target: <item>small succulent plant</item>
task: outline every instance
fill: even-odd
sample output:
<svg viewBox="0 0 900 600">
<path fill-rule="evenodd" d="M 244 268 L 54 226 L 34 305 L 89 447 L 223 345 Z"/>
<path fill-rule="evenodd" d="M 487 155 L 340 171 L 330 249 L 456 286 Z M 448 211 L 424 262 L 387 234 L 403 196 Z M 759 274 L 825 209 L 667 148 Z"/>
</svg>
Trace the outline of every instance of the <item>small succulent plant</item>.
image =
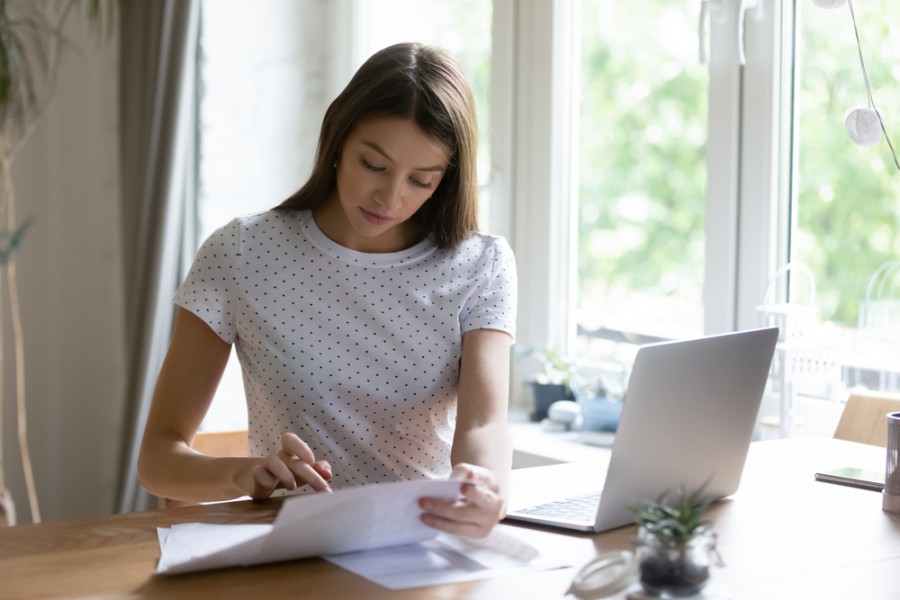
<svg viewBox="0 0 900 600">
<path fill-rule="evenodd" d="M 702 518 L 711 501 L 702 499 L 705 485 L 690 494 L 682 488 L 674 502 L 668 502 L 669 493 L 665 493 L 655 500 L 645 502 L 633 508 L 639 528 L 637 541 L 640 582 L 645 591 L 655 596 L 690 596 L 698 593 L 709 581 L 711 564 L 723 565 L 715 545 L 715 535 L 710 525 Z"/>
<path fill-rule="evenodd" d="M 708 523 L 701 518 L 710 504 L 710 500 L 700 501 L 705 485 L 689 494 L 683 487 L 679 492 L 676 501 L 672 503 L 667 501 L 671 493 L 667 491 L 655 500 L 642 503 L 633 509 L 636 514 L 636 523 L 665 546 L 674 546 L 683 544 L 695 536 L 698 532 L 708 528 Z"/>
</svg>

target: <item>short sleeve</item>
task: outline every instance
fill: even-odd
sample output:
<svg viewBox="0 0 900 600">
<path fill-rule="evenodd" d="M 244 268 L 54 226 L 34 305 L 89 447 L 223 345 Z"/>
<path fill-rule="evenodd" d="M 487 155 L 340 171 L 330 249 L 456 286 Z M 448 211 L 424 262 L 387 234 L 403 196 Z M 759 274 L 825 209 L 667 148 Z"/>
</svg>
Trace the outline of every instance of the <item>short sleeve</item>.
<svg viewBox="0 0 900 600">
<path fill-rule="evenodd" d="M 240 224 L 238 220 L 234 220 L 212 234 L 203 244 L 198 252 L 187 276 L 174 295 L 175 304 L 191 312 L 203 320 L 220 338 L 229 343 L 234 343 L 236 336 L 235 311 L 236 301 L 236 283 L 238 279 L 237 265 L 241 252 Z"/>
<path fill-rule="evenodd" d="M 517 275 L 514 254 L 504 238 L 496 237 L 485 253 L 485 259 L 483 264 L 486 281 L 478 287 L 478 292 L 470 298 L 463 312 L 460 329 L 463 333 L 476 329 L 494 329 L 506 332 L 515 338 L 515 327 L 517 307 Z"/>
</svg>

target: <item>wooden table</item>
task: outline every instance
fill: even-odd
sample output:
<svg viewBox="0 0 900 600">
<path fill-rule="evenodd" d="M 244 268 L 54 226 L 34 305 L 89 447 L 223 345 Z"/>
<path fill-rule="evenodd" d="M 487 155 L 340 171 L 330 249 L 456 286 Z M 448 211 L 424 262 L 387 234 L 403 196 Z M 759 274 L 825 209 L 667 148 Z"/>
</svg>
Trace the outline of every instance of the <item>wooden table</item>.
<svg viewBox="0 0 900 600">
<path fill-rule="evenodd" d="M 829 467 L 854 465 L 883 470 L 885 449 L 828 439 L 801 438 L 757 443 L 752 446 L 741 490 L 731 499 L 717 504 L 710 513 L 719 537 L 719 548 L 727 566 L 713 571 L 713 588 L 722 598 L 745 599 L 793 598 L 900 599 L 900 516 L 883 512 L 879 493 L 813 481 L 813 472 Z M 563 598 L 575 569 L 562 569 L 460 584 L 392 592 L 317 558 L 249 568 L 232 569 L 170 577 L 152 575 L 159 555 L 156 527 L 185 522 L 242 523 L 271 522 L 277 510 L 278 500 L 262 502 L 238 502 L 113 516 L 79 521 L 24 525 L 0 531 L 0 598 L 106 597 L 327 598 L 451 598 L 520 599 Z M 543 552 L 566 552 L 581 564 L 599 552 L 630 548 L 635 528 L 627 527 L 600 534 L 560 534 L 536 528 L 522 528 L 524 535 L 533 536 Z M 513 502 L 537 479 L 537 468 L 515 471 Z M 564 474 L 577 469 L 572 464 L 538 468 Z"/>
</svg>

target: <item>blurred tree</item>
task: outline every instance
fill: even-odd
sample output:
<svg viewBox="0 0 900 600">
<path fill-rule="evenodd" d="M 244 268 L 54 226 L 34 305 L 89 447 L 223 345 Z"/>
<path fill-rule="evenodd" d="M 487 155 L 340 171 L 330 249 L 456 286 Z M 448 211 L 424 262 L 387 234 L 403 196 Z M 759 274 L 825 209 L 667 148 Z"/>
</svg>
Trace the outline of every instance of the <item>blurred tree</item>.
<svg viewBox="0 0 900 600">
<path fill-rule="evenodd" d="M 684 61 L 670 41 L 680 34 L 695 36 L 694 22 L 678 21 L 672 11 L 686 12 L 684 6 L 664 0 L 637 0 L 624 5 L 596 0 L 584 0 L 583 5 L 580 208 L 579 213 L 579 304 L 597 307 L 597 298 L 653 294 L 659 307 L 658 319 L 669 319 L 685 288 L 703 285 L 706 161 L 707 75 L 692 54 Z M 900 257 L 900 180 L 885 141 L 868 149 L 855 146 L 844 129 L 844 117 L 851 108 L 868 103 L 849 12 L 844 10 L 825 11 L 798 0 L 801 15 L 797 94 L 793 108 L 797 114 L 796 197 L 792 207 L 791 259 L 808 264 L 816 276 L 817 298 L 824 319 L 855 328 L 868 280 L 882 262 Z M 892 18 L 889 0 L 870 0 L 857 16 L 870 82 L 887 127 L 900 122 L 891 111 L 900 104 L 900 88 L 897 84 L 900 46 L 894 42 L 900 34 L 900 19 Z M 655 315 L 646 315 L 645 326 Z"/>
<path fill-rule="evenodd" d="M 706 70 L 692 53 L 670 51 L 688 30 L 690 41 L 696 33 L 693 23 L 672 11 L 686 12 L 664 0 L 640 0 L 632 3 L 584 2 L 582 19 L 585 29 L 582 38 L 581 177 L 579 196 L 579 304 L 598 307 L 598 299 L 616 292 L 654 294 L 657 314 L 645 315 L 647 328 L 664 319 L 671 319 L 673 304 L 682 304 L 686 296 L 698 297 L 703 281 L 705 222 L 707 83 Z M 689 308 L 700 318 L 702 306 Z"/>
<path fill-rule="evenodd" d="M 867 104 L 866 91 L 851 20 L 847 10 L 825 11 L 802 5 L 798 96 L 795 104 L 799 119 L 796 218 L 792 259 L 807 263 L 816 275 L 818 300 L 824 318 L 846 326 L 857 326 L 859 309 L 869 279 L 883 262 L 900 257 L 900 193 L 900 180 L 885 140 L 869 148 L 857 147 L 849 138 L 844 127 L 845 114 L 854 107 Z M 900 61 L 900 48 L 896 43 L 900 23 L 888 0 L 871 0 L 861 6 L 857 16 L 860 38 L 873 95 L 890 135 L 891 125 L 900 122 L 895 110 L 900 103 L 896 66 Z"/>
</svg>

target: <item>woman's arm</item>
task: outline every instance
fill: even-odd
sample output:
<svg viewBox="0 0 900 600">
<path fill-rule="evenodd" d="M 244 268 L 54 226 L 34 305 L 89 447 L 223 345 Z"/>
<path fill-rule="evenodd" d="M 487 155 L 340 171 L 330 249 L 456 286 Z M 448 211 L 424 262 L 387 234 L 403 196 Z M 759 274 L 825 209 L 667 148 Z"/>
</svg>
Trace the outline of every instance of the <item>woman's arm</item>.
<svg viewBox="0 0 900 600">
<path fill-rule="evenodd" d="M 139 479 L 144 487 L 156 496 L 191 502 L 224 500 L 246 495 L 258 498 L 268 497 L 278 487 L 293 489 L 308 482 L 316 490 L 328 490 L 326 479 L 330 479 L 330 466 L 316 461 L 310 448 L 293 434 L 285 433 L 282 439 L 282 451 L 264 458 L 214 458 L 193 451 L 190 445 L 209 407 L 228 359 L 231 346 L 216 335 L 204 321 L 188 311 L 178 307 L 170 346 L 158 378 L 143 438 L 138 464 Z"/>
<path fill-rule="evenodd" d="M 424 499 L 422 506 L 426 512 L 422 519 L 429 525 L 448 532 L 475 537 L 484 537 L 505 514 L 512 454 L 507 425 L 509 382 L 509 358 L 511 338 L 508 334 L 497 330 L 480 329 L 470 331 L 463 336 L 462 354 L 458 398 L 456 429 L 451 453 L 454 475 L 474 483 L 463 487 L 464 505 L 450 505 L 431 499 Z"/>
<path fill-rule="evenodd" d="M 505 500 L 506 497 L 512 452 L 507 423 L 509 395 L 509 364 L 511 337 L 507 333 L 495 330 L 479 329 L 464 334 L 458 399 L 456 428 L 451 455 L 451 462 L 454 466 L 461 463 L 471 464 L 487 468 L 494 473 Z"/>
</svg>

